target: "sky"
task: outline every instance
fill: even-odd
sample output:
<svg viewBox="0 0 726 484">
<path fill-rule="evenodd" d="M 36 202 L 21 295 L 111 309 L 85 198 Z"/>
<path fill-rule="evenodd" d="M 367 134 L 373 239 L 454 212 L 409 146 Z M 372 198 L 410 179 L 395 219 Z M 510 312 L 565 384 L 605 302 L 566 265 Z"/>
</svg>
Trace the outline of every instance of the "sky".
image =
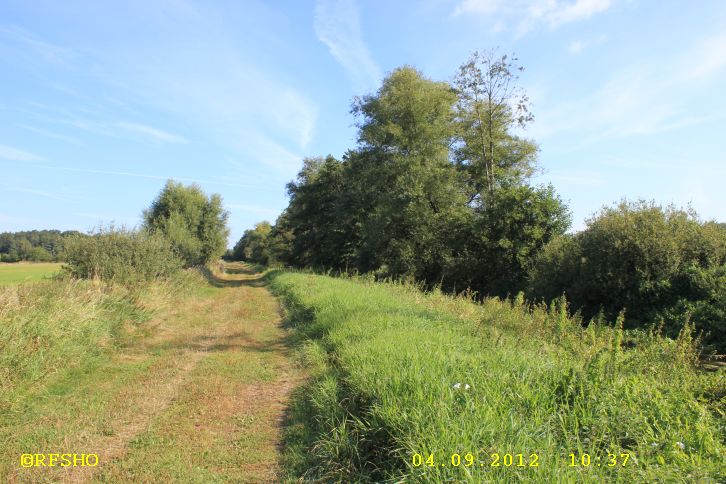
<svg viewBox="0 0 726 484">
<path fill-rule="evenodd" d="M 229 212 L 230 246 L 249 228 L 261 220 L 273 221 L 287 205 L 285 186 L 301 168 L 304 156 L 341 155 L 355 146 L 356 131 L 350 107 L 353 96 L 374 93 L 387 73 L 402 65 L 413 65 L 431 79 L 449 81 L 474 50 L 515 54 L 524 68 L 518 83 L 529 95 L 535 120 L 522 134 L 538 142 L 540 171 L 534 183 L 552 183 L 573 212 L 573 230 L 581 230 L 593 213 L 624 198 L 693 207 L 703 219 L 726 221 L 726 92 L 726 3 L 720 1 L 618 0 L 389 0 L 247 1 L 127 0 L 121 2 L 0 0 L 0 232 L 37 229 L 88 230 L 111 223 L 133 227 L 169 178 L 199 185 L 208 193 L 220 193 Z"/>
</svg>

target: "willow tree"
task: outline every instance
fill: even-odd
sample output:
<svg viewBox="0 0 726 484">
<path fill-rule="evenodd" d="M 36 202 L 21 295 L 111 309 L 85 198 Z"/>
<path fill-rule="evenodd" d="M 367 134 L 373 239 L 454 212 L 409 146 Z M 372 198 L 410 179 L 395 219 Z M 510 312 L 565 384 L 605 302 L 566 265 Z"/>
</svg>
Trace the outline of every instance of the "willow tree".
<svg viewBox="0 0 726 484">
<path fill-rule="evenodd" d="M 163 233 L 172 243 L 177 252 L 181 255 L 187 266 L 204 264 L 219 258 L 225 251 L 229 231 L 226 225 L 228 214 L 223 208 L 221 196 L 215 193 L 208 197 L 196 183 L 188 186 L 169 180 L 149 208 L 143 212 L 144 226 L 146 230 Z"/>
<path fill-rule="evenodd" d="M 387 273 L 396 276 L 409 275 L 421 280 L 434 280 L 440 277 L 444 265 L 451 252 L 449 237 L 465 213 L 465 202 L 459 174 L 450 161 L 451 145 L 456 133 L 455 116 L 456 93 L 448 83 L 429 80 L 411 66 L 403 66 L 390 73 L 375 94 L 355 99 L 352 112 L 358 116 L 359 146 L 355 156 L 351 157 L 348 166 L 348 177 L 356 181 L 352 184 L 363 189 L 370 212 L 362 224 L 361 256 L 367 260 L 362 270 L 378 267 Z"/>
</svg>

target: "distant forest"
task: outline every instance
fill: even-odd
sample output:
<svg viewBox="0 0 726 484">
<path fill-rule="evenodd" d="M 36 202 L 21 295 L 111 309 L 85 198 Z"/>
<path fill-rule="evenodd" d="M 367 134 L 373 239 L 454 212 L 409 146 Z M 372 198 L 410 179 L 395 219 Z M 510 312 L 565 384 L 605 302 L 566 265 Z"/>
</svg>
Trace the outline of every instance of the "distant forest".
<svg viewBox="0 0 726 484">
<path fill-rule="evenodd" d="M 40 230 L 31 230 L 33 231 L 10 232 L 0 233 L 0 262 L 37 261 L 37 262 L 60 261 L 63 257 L 64 241 L 70 236 L 83 236 L 79 231 Z"/>
<path fill-rule="evenodd" d="M 414 281 L 449 292 L 473 291 L 479 296 L 514 297 L 521 293 L 532 303 L 559 304 L 587 320 L 623 321 L 626 327 L 656 326 L 675 337 L 684 328 L 703 334 L 705 343 L 726 348 L 726 225 L 701 221 L 695 212 L 653 202 L 624 200 L 593 215 L 582 232 L 570 235 L 571 212 L 551 185 L 535 185 L 530 182 L 537 170 L 538 144 L 522 135 L 533 119 L 527 95 L 516 83 L 521 68 L 516 58 L 489 53 L 476 53 L 462 65 L 450 83 L 430 80 L 414 67 L 404 66 L 389 73 L 376 93 L 354 98 L 351 111 L 357 117 L 357 145 L 340 159 L 330 156 L 305 159 L 297 178 L 287 185 L 290 203 L 273 225 L 266 221 L 247 231 L 226 257 L 263 264 L 278 263 L 294 267 L 372 275 L 377 278 Z"/>
</svg>

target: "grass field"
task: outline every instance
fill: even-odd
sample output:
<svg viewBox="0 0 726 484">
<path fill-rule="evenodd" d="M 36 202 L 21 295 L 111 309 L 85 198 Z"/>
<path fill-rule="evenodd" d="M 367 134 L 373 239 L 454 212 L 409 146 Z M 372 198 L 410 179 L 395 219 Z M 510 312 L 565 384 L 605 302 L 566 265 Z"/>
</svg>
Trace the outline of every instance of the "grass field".
<svg viewBox="0 0 726 484">
<path fill-rule="evenodd" d="M 284 299 L 290 324 L 295 325 L 300 357 L 313 377 L 297 392 L 288 426 L 286 462 L 292 478 L 330 482 L 724 482 L 726 380 L 723 373 L 707 373 L 697 369 L 688 332 L 673 342 L 653 332 L 629 332 L 595 323 L 585 329 L 561 307 L 532 309 L 519 302 L 486 301 L 483 305 L 435 293 L 425 294 L 413 287 L 294 273 L 277 273 L 271 287 Z"/>
<path fill-rule="evenodd" d="M 60 271 L 62 263 L 41 263 L 19 262 L 17 263 L 0 263 L 0 285 L 15 284 L 24 282 L 41 280 L 45 278 L 50 277 L 56 274 Z"/>
<path fill-rule="evenodd" d="M 623 482 L 724 482 L 726 379 L 723 372 L 701 372 L 688 331 L 672 342 L 653 331 L 630 332 L 596 323 L 585 329 L 561 307 L 531 308 L 519 301 L 487 300 L 484 304 L 421 291 L 417 287 L 272 270 L 264 277 L 245 264 L 226 264 L 225 273 L 187 271 L 174 279 L 124 287 L 69 279 L 0 286 L 0 482 Z M 30 453 L 98 454 L 98 467 L 21 467 L 19 456 Z M 275 293 L 284 303 L 284 324 Z"/>
</svg>

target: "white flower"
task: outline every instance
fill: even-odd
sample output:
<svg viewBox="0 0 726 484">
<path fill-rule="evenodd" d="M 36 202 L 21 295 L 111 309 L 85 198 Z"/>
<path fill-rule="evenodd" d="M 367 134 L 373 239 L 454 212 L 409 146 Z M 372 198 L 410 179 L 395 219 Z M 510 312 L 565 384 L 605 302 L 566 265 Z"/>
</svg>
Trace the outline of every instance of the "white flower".
<svg viewBox="0 0 726 484">
<path fill-rule="evenodd" d="M 462 384 L 460 383 L 455 383 L 453 386 L 454 389 L 458 389 L 460 388 Z"/>
<path fill-rule="evenodd" d="M 458 382 L 453 385 L 453 389 L 457 389 L 457 390 L 462 388 L 465 390 L 467 390 L 471 388 L 469 384 L 465 384 Z"/>
<path fill-rule="evenodd" d="M 685 448 L 685 444 L 679 441 L 677 443 L 676 441 L 676 445 L 681 449 L 684 450 Z"/>
<path fill-rule="evenodd" d="M 656 442 L 652 442 L 654 443 L 651 443 L 651 447 L 658 447 L 658 444 Z"/>
</svg>

